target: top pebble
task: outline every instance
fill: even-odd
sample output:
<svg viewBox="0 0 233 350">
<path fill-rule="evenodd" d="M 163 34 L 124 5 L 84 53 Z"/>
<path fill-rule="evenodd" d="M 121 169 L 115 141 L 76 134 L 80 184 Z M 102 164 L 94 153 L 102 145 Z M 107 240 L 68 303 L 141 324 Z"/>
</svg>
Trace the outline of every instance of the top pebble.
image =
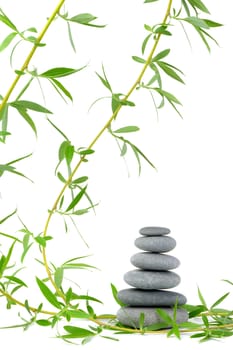
<svg viewBox="0 0 233 350">
<path fill-rule="evenodd" d="M 170 233 L 170 229 L 162 227 L 156 227 L 150 226 L 152 227 L 144 227 L 139 230 L 139 232 L 141 235 L 148 236 L 157 236 L 166 235 Z"/>
</svg>

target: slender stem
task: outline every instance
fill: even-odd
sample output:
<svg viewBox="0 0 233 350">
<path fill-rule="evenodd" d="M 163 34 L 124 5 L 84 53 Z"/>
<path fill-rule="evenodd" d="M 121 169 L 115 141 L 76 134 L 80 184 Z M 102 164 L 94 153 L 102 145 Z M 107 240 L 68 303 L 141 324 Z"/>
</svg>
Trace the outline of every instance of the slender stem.
<svg viewBox="0 0 233 350">
<path fill-rule="evenodd" d="M 62 196 L 67 188 L 71 182 L 75 174 L 85 159 L 86 155 L 82 156 L 72 172 L 69 177 L 58 196 L 52 208 L 49 213 L 43 232 L 44 238 L 47 234 L 48 228 L 54 211 L 55 211 Z M 126 101 L 131 95 L 141 81 L 142 78 L 149 65 L 160 40 L 161 34 L 159 33 L 156 38 L 154 44 L 148 57 L 141 71 L 136 80 L 131 87 L 128 92 L 125 96 L 122 102 Z M 110 118 L 102 128 L 86 149 L 92 149 L 93 147 L 105 131 L 110 126 L 112 122 L 117 116 L 122 107 L 121 103 Z M 46 250 L 47 249 L 43 248 L 42 253 L 44 263 L 47 274 L 50 281 L 54 287 L 58 295 L 65 299 L 65 297 L 61 291 L 56 285 L 53 278 L 52 274 L 49 268 L 46 254 Z M 169 0 L 164 18 L 161 24 L 166 25 L 170 12 L 173 0 Z"/>
<path fill-rule="evenodd" d="M 6 297 L 7 299 L 16 304 L 20 306 L 25 308 L 25 304 L 24 304 L 18 300 L 13 297 L 12 296 L 1 289 L 0 288 L 0 293 Z M 40 313 L 50 315 L 56 315 L 56 313 L 51 311 L 41 310 L 40 309 Z M 36 313 L 37 311 L 38 313 L 38 309 L 33 307 L 29 307 L 29 310 Z"/>
<path fill-rule="evenodd" d="M 66 0 L 60 0 L 58 4 L 41 32 L 37 38 L 36 42 L 28 55 L 20 70 L 25 71 L 28 67 L 28 66 L 38 47 L 38 44 L 40 44 L 43 38 L 50 26 L 56 16 L 61 8 L 65 1 Z M 7 92 L 1 103 L 0 107 L 0 111 L 2 110 L 8 101 L 17 84 L 21 77 L 21 75 L 16 75 L 16 76 L 13 82 Z"/>
</svg>

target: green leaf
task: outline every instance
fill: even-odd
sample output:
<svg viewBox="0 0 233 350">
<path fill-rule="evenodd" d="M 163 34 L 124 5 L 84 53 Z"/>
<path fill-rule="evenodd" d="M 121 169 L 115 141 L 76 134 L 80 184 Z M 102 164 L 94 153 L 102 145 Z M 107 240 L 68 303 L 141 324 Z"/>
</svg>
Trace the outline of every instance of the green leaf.
<svg viewBox="0 0 233 350">
<path fill-rule="evenodd" d="M 1 8 L 0 11 L 0 21 L 2 22 L 15 31 L 18 32 L 17 28 L 16 27 L 10 19 L 6 15 L 2 10 Z"/>
<path fill-rule="evenodd" d="M 57 127 L 49 118 L 47 118 L 48 122 L 63 136 L 66 140 L 70 142 L 68 138 L 64 133 L 64 132 Z"/>
<path fill-rule="evenodd" d="M 68 332 L 70 334 L 64 335 L 61 336 L 61 337 L 66 339 L 69 338 L 83 338 L 91 336 L 95 336 L 96 334 L 93 332 L 89 330 L 83 328 L 72 326 L 66 325 L 68 326 L 64 326 L 64 330 Z"/>
<path fill-rule="evenodd" d="M 228 296 L 230 293 L 227 293 L 225 294 L 221 297 L 212 305 L 210 309 L 212 310 L 213 309 L 218 305 L 222 303 Z"/>
<path fill-rule="evenodd" d="M 123 302 L 122 303 L 118 297 L 118 292 L 116 287 L 111 282 L 111 288 L 113 297 L 118 305 L 122 306 L 121 307 L 125 306 L 125 304 Z"/>
<path fill-rule="evenodd" d="M 110 84 L 107 78 L 104 67 L 102 64 L 102 70 L 104 77 L 103 77 L 98 73 L 96 71 L 96 74 L 99 78 L 104 86 L 111 92 L 112 92 L 112 89 Z"/>
<path fill-rule="evenodd" d="M 216 22 L 213 21 L 208 19 L 203 19 L 205 22 L 209 27 L 210 28 L 218 27 L 223 26 L 223 24 Z"/>
<path fill-rule="evenodd" d="M 0 52 L 1 52 L 8 47 L 16 36 L 18 34 L 15 32 L 11 33 L 10 33 L 3 41 L 0 45 Z"/>
<path fill-rule="evenodd" d="M 202 305 L 206 307 L 207 308 L 208 308 L 205 300 L 198 286 L 198 295 L 200 302 L 201 300 Z"/>
<path fill-rule="evenodd" d="M 189 313 L 189 318 L 192 318 L 198 316 L 203 312 L 208 310 L 208 308 L 206 306 L 202 305 L 197 305 L 195 306 L 191 305 L 187 305 L 187 304 L 182 307 L 185 308 Z"/>
<path fill-rule="evenodd" d="M 137 62 L 139 63 L 143 63 L 144 64 L 146 62 L 145 59 L 141 58 L 137 56 L 132 56 L 132 59 Z"/>
<path fill-rule="evenodd" d="M 159 1 L 157 0 L 145 0 L 144 3 L 149 3 Z"/>
<path fill-rule="evenodd" d="M 24 283 L 26 282 L 24 282 L 20 279 L 14 276 L 4 276 L 4 278 L 8 279 L 10 281 L 25 287 L 29 287 Z"/>
<path fill-rule="evenodd" d="M 67 23 L 68 35 L 71 46 L 73 49 L 76 54 L 76 49 L 72 34 L 70 23 L 67 21 Z"/>
<path fill-rule="evenodd" d="M 143 331 L 145 318 L 145 314 L 144 313 L 140 313 L 139 322 L 139 327 L 141 331 Z"/>
<path fill-rule="evenodd" d="M 52 324 L 49 320 L 45 319 L 38 319 L 40 320 L 36 320 L 36 323 L 41 326 L 51 326 Z"/>
<path fill-rule="evenodd" d="M 77 195 L 72 201 L 67 208 L 66 211 L 67 212 L 74 208 L 80 201 L 85 193 L 87 188 L 87 186 L 85 186 Z"/>
<path fill-rule="evenodd" d="M 197 8 L 206 13 L 209 13 L 209 11 L 205 5 L 201 0 L 187 0 L 193 7 Z"/>
<path fill-rule="evenodd" d="M 152 60 L 152 62 L 155 62 L 160 60 L 164 58 L 169 55 L 170 51 L 170 49 L 166 49 L 162 51 L 155 56 Z"/>
<path fill-rule="evenodd" d="M 9 103 L 9 105 L 17 109 L 18 110 L 27 110 L 27 109 L 42 113 L 52 114 L 53 113 L 46 108 L 36 103 L 31 101 L 22 100 L 19 100 Z"/>
<path fill-rule="evenodd" d="M 32 129 L 37 137 L 37 131 L 36 126 L 34 122 L 30 116 L 26 111 L 25 109 L 18 108 L 16 107 L 19 113 Z"/>
<path fill-rule="evenodd" d="M 160 35 L 165 35 L 170 36 L 172 35 L 171 32 L 170 33 L 167 29 L 167 25 L 163 25 L 159 26 L 157 29 L 156 27 L 155 33 L 159 34 Z"/>
<path fill-rule="evenodd" d="M 143 55 L 144 55 L 146 47 L 148 43 L 150 38 L 151 38 L 152 34 L 149 34 L 144 40 L 142 44 L 142 46 L 141 50 Z"/>
<path fill-rule="evenodd" d="M 6 216 L 2 219 L 0 221 L 0 226 L 2 224 L 17 213 L 17 209 L 15 209 L 15 210 Z"/>
<path fill-rule="evenodd" d="M 189 16 L 191 17 L 184 18 L 183 20 L 191 24 L 195 27 L 209 29 L 209 27 L 205 20 L 202 19 L 197 17 Z"/>
<path fill-rule="evenodd" d="M 38 278 L 36 276 L 36 281 L 39 287 L 39 288 L 44 296 L 50 304 L 59 309 L 61 309 L 61 305 L 58 301 L 56 297 L 50 289 L 46 286 L 44 282 L 43 282 Z"/>
<path fill-rule="evenodd" d="M 70 165 L 72 161 L 74 153 L 74 146 L 70 144 L 65 148 L 65 158 L 68 166 L 69 165 Z"/>
<path fill-rule="evenodd" d="M 59 150 L 58 154 L 59 160 L 60 162 L 65 159 L 66 151 L 66 150 L 70 145 L 70 141 L 68 140 L 66 140 L 62 142 L 59 148 Z"/>
<path fill-rule="evenodd" d="M 173 320 L 169 314 L 168 316 L 168 313 L 162 309 L 156 308 L 155 312 L 156 310 L 156 312 L 162 320 L 164 320 L 167 325 L 172 325 L 174 323 Z"/>
<path fill-rule="evenodd" d="M 224 279 L 223 281 L 231 285 L 233 285 L 233 282 L 229 280 Z"/>
<path fill-rule="evenodd" d="M 88 177 L 87 176 L 83 176 L 81 177 L 80 177 L 76 179 L 71 182 L 71 185 L 75 185 L 83 183 L 87 181 L 88 179 Z"/>
<path fill-rule="evenodd" d="M 100 302 L 100 300 L 95 298 L 88 295 L 79 295 L 72 293 L 71 301 L 72 300 L 86 300 L 96 302 L 103 304 L 101 300 Z"/>
<path fill-rule="evenodd" d="M 64 269 L 85 269 L 94 268 L 95 270 L 95 266 L 89 265 L 90 264 L 80 263 L 65 263 L 67 264 L 63 264 L 62 267 Z"/>
<path fill-rule="evenodd" d="M 2 176 L 5 171 L 7 171 L 13 174 L 23 177 L 32 182 L 33 181 L 28 178 L 28 177 L 21 173 L 15 170 L 15 167 L 13 167 L 7 164 L 3 165 L 0 164 L 0 177 Z"/>
<path fill-rule="evenodd" d="M 92 149 L 86 149 L 78 151 L 79 154 L 82 155 L 89 155 L 94 153 L 95 151 Z"/>
<path fill-rule="evenodd" d="M 139 127 L 135 126 L 125 126 L 127 127 L 123 127 L 118 129 L 114 131 L 112 132 L 114 133 L 126 133 L 135 132 L 140 130 Z"/>
<path fill-rule="evenodd" d="M 58 178 L 61 182 L 66 183 L 66 180 L 60 172 L 58 172 L 57 175 Z M 64 199 L 63 198 L 63 200 L 64 200 Z"/>
<path fill-rule="evenodd" d="M 177 104 L 182 105 L 180 101 L 172 94 L 166 91 L 159 88 L 155 88 L 155 89 L 160 95 L 165 97 L 169 102 L 173 102 Z"/>
<path fill-rule="evenodd" d="M 71 317 L 74 318 L 85 319 L 89 319 L 90 317 L 90 315 L 84 311 L 79 309 L 80 310 L 75 310 L 69 309 L 68 311 Z"/>
<path fill-rule="evenodd" d="M 92 22 L 97 19 L 97 17 L 92 15 L 93 14 L 87 13 L 81 13 L 83 14 L 79 14 L 67 20 L 69 21 L 84 25 L 100 28 L 102 28 L 106 26 L 107 25 L 97 25 L 90 22 Z"/>
<path fill-rule="evenodd" d="M 184 81 L 183 80 L 176 72 L 172 67 L 172 66 L 162 61 L 158 61 L 157 63 L 162 70 L 169 76 L 174 79 L 184 84 Z"/>
<path fill-rule="evenodd" d="M 7 267 L 11 257 L 16 241 L 15 240 L 9 249 L 6 258 L 3 254 L 0 261 L 0 278 L 2 277 L 4 272 Z"/>
<path fill-rule="evenodd" d="M 60 288 L 62 285 L 64 273 L 64 269 L 61 267 L 60 267 L 56 269 L 54 275 L 54 280 L 57 287 Z"/>
<path fill-rule="evenodd" d="M 124 141 L 122 148 L 121 149 L 121 154 L 120 154 L 123 158 L 127 152 L 127 145 Z"/>
<path fill-rule="evenodd" d="M 53 79 L 56 78 L 60 78 L 68 76 L 78 72 L 84 69 L 87 66 L 84 66 L 78 69 L 69 68 L 65 67 L 61 67 L 53 68 L 44 72 L 39 75 L 39 77 L 49 78 Z"/>
<path fill-rule="evenodd" d="M 65 102 L 65 100 L 63 96 L 62 93 L 72 101 L 73 101 L 73 98 L 71 94 L 64 86 L 61 82 L 53 78 L 54 79 L 49 79 L 50 82 L 54 88 L 62 98 Z"/>
</svg>

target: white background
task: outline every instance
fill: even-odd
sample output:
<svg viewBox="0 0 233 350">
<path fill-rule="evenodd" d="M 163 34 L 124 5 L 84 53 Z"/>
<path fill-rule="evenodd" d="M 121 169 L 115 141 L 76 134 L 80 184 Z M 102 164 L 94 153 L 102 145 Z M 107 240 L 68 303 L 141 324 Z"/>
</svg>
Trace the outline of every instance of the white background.
<svg viewBox="0 0 233 350">
<path fill-rule="evenodd" d="M 99 308 L 99 312 L 117 312 L 117 307 L 111 296 L 110 283 L 114 283 L 119 289 L 127 287 L 123 281 L 123 274 L 133 267 L 129 263 L 130 256 L 135 253 L 134 242 L 141 227 L 152 225 L 169 227 L 178 244 L 173 253 L 181 260 L 181 265 L 177 271 L 183 280 L 176 290 L 186 295 L 190 304 L 198 303 L 197 290 L 198 285 L 210 305 L 219 297 L 233 288 L 221 279 L 232 279 L 232 219 L 233 177 L 232 154 L 233 145 L 232 130 L 232 52 L 231 47 L 232 37 L 231 6 L 227 0 L 206 2 L 213 19 L 224 24 L 222 28 L 213 30 L 212 34 L 217 38 L 220 48 L 213 44 L 210 56 L 192 28 L 188 31 L 194 46 L 191 50 L 180 26 L 176 25 L 173 38 L 161 40 L 159 50 L 172 48 L 167 61 L 177 66 L 185 72 L 186 86 L 165 79 L 164 88 L 173 93 L 182 101 L 182 119 L 168 106 L 161 110 L 157 118 L 150 95 L 143 91 L 134 93 L 132 100 L 138 103 L 136 108 L 125 108 L 113 128 L 136 124 L 142 130 L 131 138 L 156 166 L 157 172 L 143 162 L 142 174 L 139 178 L 133 155 L 128 155 L 129 177 L 123 160 L 119 157 L 117 145 L 106 133 L 95 147 L 96 152 L 89 164 L 80 169 L 80 175 L 90 176 L 89 191 L 95 203 L 99 202 L 96 216 L 91 213 L 78 221 L 78 227 L 90 246 L 89 251 L 74 232 L 65 236 L 62 222 L 53 223 L 50 234 L 56 236 L 53 249 L 48 249 L 50 259 L 58 264 L 71 257 L 89 254 L 94 254 L 88 262 L 97 265 L 101 271 L 81 273 L 77 272 L 73 278 L 83 286 L 84 290 L 104 301 L 104 306 Z M 48 46 L 37 51 L 30 68 L 36 67 L 40 73 L 54 67 L 64 66 L 77 68 L 89 63 L 86 71 L 78 73 L 75 78 L 64 78 L 63 83 L 71 89 L 75 102 L 73 106 L 58 102 L 51 89 L 44 85 L 47 107 L 55 112 L 52 120 L 69 136 L 76 147 L 87 146 L 110 116 L 109 100 L 104 100 L 95 105 L 88 115 L 87 110 L 94 100 L 108 94 L 95 75 L 95 71 L 101 72 L 102 62 L 115 92 L 126 93 L 139 73 L 140 65 L 131 60 L 132 55 L 140 55 L 140 47 L 145 34 L 143 27 L 145 23 L 152 25 L 161 21 L 167 1 L 144 5 L 142 1 L 128 0 L 108 1 L 104 0 L 72 2 L 68 0 L 66 8 L 72 16 L 86 11 L 98 16 L 98 23 L 108 23 L 108 27 L 99 30 L 76 25 L 72 26 L 77 48 L 77 55 L 73 54 L 67 39 L 66 26 L 59 19 L 50 29 L 45 39 Z M 43 230 L 47 211 L 52 205 L 60 189 L 60 183 L 54 179 L 53 171 L 57 161 L 57 150 L 62 139 L 48 124 L 42 115 L 35 114 L 34 119 L 38 127 L 39 138 L 36 142 L 30 130 L 20 119 L 17 114 L 12 113 L 9 127 L 12 134 L 8 144 L 0 147 L 0 162 L 3 163 L 34 151 L 33 158 L 18 165 L 18 169 L 24 172 L 35 181 L 35 185 L 14 176 L 2 176 L 0 184 L 1 197 L 0 208 L 1 218 L 17 206 L 19 215 L 33 232 L 38 233 Z M 41 28 L 56 5 L 56 1 L 27 1 L 0 0 L 1 6 L 21 30 L 33 26 Z M 11 349 L 16 345 L 25 349 L 67 349 L 72 347 L 51 337 L 55 334 L 49 329 L 34 327 L 24 333 L 20 330 L 1 330 L 1 342 Z M 122 336 L 118 343 L 99 339 L 87 345 L 87 349 L 101 348 L 112 349 L 159 345 L 174 349 L 191 347 L 196 350 L 200 345 L 194 340 L 184 337 L 181 342 L 161 336 Z M 8 62 L 10 49 L 0 55 L 0 94 L 4 95 L 13 78 Z M 6 311 L 4 300 L 0 299 L 0 326 L 17 323 L 18 319 L 14 314 Z M 14 69 L 19 68 L 28 51 L 29 46 L 23 46 L 15 52 Z M 24 98 L 43 104 L 41 94 L 36 84 Z M 206 349 L 229 348 L 232 339 L 202 345 Z M 33 257 L 26 261 L 30 266 L 25 274 L 29 280 L 35 274 Z M 22 226 L 13 221 L 6 230 L 12 234 Z M 7 28 L 1 25 L 0 40 L 8 33 Z M 37 302 L 37 288 L 29 297 Z M 233 302 L 231 295 L 225 305 L 231 309 Z M 45 277 L 40 269 L 35 273 L 41 278 Z"/>
</svg>

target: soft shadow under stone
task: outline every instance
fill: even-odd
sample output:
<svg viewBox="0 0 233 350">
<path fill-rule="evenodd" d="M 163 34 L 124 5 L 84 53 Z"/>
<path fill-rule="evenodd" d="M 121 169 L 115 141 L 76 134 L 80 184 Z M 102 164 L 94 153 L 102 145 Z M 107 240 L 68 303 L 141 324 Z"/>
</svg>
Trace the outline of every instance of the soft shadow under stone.
<svg viewBox="0 0 233 350">
<path fill-rule="evenodd" d="M 144 327 L 159 323 L 164 323 L 164 320 L 156 313 L 156 309 L 152 307 L 124 307 L 120 309 L 119 309 L 117 313 L 117 318 L 119 322 L 127 326 L 134 328 L 140 328 L 139 322 L 140 318 L 140 316 L 143 312 L 145 318 L 144 319 Z M 188 320 L 188 314 L 186 310 L 182 309 L 177 309 L 176 322 L 178 324 L 189 321 Z M 162 308 L 167 314 L 173 318 L 173 312 L 174 312 L 172 308 Z M 169 325 L 168 326 L 163 328 L 170 328 Z"/>
</svg>

